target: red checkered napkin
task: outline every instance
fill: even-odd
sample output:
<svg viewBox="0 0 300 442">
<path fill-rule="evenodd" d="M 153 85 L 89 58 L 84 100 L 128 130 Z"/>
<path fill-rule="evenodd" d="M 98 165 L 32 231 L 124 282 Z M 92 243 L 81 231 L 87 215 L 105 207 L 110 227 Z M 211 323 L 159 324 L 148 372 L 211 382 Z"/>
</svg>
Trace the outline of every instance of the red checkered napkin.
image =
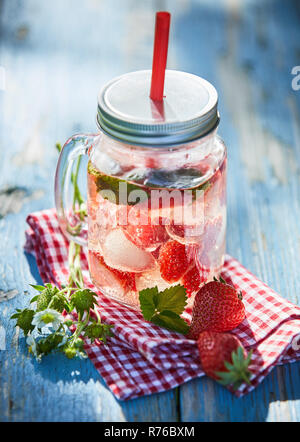
<svg viewBox="0 0 300 442">
<path fill-rule="evenodd" d="M 124 400 L 171 389 L 193 378 L 203 376 L 195 341 L 188 340 L 178 333 L 172 332 L 145 321 L 140 313 L 114 302 L 99 293 L 99 311 L 104 322 L 114 325 L 114 338 L 109 338 L 106 346 L 102 343 L 85 344 L 88 355 L 112 392 L 120 399 Z M 250 367 L 253 374 L 250 385 L 243 384 L 235 394 L 241 396 L 254 389 L 276 365 L 300 360 L 300 348 L 296 338 L 300 333 L 300 308 L 282 298 L 248 271 L 236 260 L 227 255 L 222 275 L 227 280 L 231 280 L 235 287 L 243 291 L 246 310 L 246 319 L 233 332 L 241 341 L 247 350 L 254 349 Z M 68 244 L 59 227 L 55 210 L 51 209 L 29 215 L 27 221 L 30 227 L 26 233 L 27 239 L 25 250 L 34 254 L 43 281 L 60 285 L 66 282 L 68 275 L 67 264 Z M 86 285 L 95 289 L 89 278 L 87 258 L 83 250 L 82 257 L 83 272 Z"/>
</svg>

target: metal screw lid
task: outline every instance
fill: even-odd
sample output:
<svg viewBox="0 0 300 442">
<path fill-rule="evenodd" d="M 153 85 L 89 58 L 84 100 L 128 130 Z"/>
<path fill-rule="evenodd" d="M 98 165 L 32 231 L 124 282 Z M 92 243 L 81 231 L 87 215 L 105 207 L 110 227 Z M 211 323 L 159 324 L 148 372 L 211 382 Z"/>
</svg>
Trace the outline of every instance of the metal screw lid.
<svg viewBox="0 0 300 442">
<path fill-rule="evenodd" d="M 164 100 L 160 102 L 154 102 L 149 97 L 151 78 L 151 70 L 145 70 L 128 73 L 114 79 L 104 86 L 98 97 L 98 110 L 97 121 L 103 132 L 122 142 L 150 147 L 162 147 L 168 145 L 180 144 L 197 139 L 207 134 L 217 127 L 219 120 L 219 115 L 217 109 L 218 97 L 216 89 L 207 81 L 200 77 L 189 73 L 166 69 L 164 95 Z"/>
</svg>

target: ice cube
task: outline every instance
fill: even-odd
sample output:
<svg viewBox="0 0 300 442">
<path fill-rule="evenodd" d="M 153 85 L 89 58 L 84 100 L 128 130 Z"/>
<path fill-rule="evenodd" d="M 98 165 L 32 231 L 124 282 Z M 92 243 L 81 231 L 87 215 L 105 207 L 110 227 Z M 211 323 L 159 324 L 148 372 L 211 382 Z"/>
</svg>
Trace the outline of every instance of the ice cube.
<svg viewBox="0 0 300 442">
<path fill-rule="evenodd" d="M 104 259 L 107 265 L 122 271 L 135 272 L 141 272 L 155 268 L 156 262 L 153 256 L 148 252 L 139 248 L 128 239 L 127 239 L 121 227 L 111 231 L 107 236 L 103 245 L 102 250 Z"/>
<path fill-rule="evenodd" d="M 90 250 L 89 253 L 89 266 L 91 275 L 94 282 L 99 288 L 104 290 L 110 293 L 116 294 L 119 296 L 123 296 L 125 292 L 124 288 L 121 282 L 113 272 L 109 270 L 103 262 L 99 258 L 99 252 L 94 252 Z"/>
<path fill-rule="evenodd" d="M 158 268 L 155 268 L 154 270 L 147 272 L 142 273 L 137 276 L 136 277 L 136 282 L 137 292 L 147 288 L 157 286 L 160 292 L 171 286 L 174 285 L 178 284 L 178 282 L 175 282 L 171 284 L 167 282 L 161 277 L 160 272 Z"/>
</svg>

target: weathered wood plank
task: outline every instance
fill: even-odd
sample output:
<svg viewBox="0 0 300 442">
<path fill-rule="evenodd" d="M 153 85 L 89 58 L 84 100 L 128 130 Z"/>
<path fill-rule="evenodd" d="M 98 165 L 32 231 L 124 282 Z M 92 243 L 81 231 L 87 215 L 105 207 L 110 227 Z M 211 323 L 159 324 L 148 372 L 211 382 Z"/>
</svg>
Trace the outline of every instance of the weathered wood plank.
<svg viewBox="0 0 300 442">
<path fill-rule="evenodd" d="M 21 421 L 123 421 L 173 421 L 177 420 L 177 409 L 176 390 L 162 394 L 135 400 L 126 403 L 118 402 L 106 387 L 90 361 L 69 361 L 61 357 L 48 357 L 39 365 L 28 356 L 23 338 L 16 333 L 9 318 L 15 308 L 27 305 L 30 298 L 28 283 L 33 283 L 37 277 L 35 264 L 31 258 L 28 264 L 23 252 L 26 213 L 53 206 L 53 181 L 57 156 L 54 146 L 56 141 L 63 141 L 71 134 L 82 130 L 95 131 L 96 100 L 98 89 L 108 79 L 123 72 L 127 62 L 133 70 L 133 54 L 130 55 L 130 40 L 123 45 L 119 44 L 128 34 L 130 3 L 121 1 L 113 2 L 85 2 L 84 8 L 81 2 L 59 1 L 51 3 L 2 1 L 0 63 L 6 69 L 7 85 L 5 92 L 1 92 L 0 142 L 1 146 L 0 202 L 1 206 L 0 289 L 4 291 L 17 290 L 19 295 L 8 301 L 0 303 L 0 325 L 4 325 L 7 332 L 6 340 L 7 350 L 0 353 L 0 420 Z M 148 19 L 153 20 L 153 14 L 146 9 Z M 30 274 L 30 266 L 35 275 Z"/>
<path fill-rule="evenodd" d="M 224 3 L 224 9 L 216 9 L 212 6 L 194 3 L 176 25 L 187 28 L 182 31 L 181 48 L 176 58 L 185 61 L 187 70 L 192 59 L 194 72 L 210 79 L 216 84 L 220 94 L 221 119 L 220 132 L 228 146 L 229 163 L 228 190 L 228 251 L 281 294 L 295 303 L 299 303 L 299 222 L 299 134 L 299 124 L 300 94 L 292 90 L 290 72 L 293 65 L 299 61 L 300 17 L 295 2 L 249 2 L 229 1 Z M 219 421 L 261 421 L 300 420 L 299 363 L 275 369 L 262 385 L 245 398 L 237 399 L 208 379 L 201 379 L 181 387 L 181 415 L 184 420 Z M 206 37 L 211 29 L 209 44 Z"/>
</svg>

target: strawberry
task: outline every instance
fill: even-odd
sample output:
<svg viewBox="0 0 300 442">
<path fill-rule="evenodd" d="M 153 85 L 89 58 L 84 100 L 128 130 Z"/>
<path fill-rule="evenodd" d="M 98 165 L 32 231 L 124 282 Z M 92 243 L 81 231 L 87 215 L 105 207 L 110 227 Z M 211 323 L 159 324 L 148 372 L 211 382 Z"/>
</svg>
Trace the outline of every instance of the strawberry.
<svg viewBox="0 0 300 442">
<path fill-rule="evenodd" d="M 118 270 L 110 267 L 105 263 L 104 259 L 100 253 L 89 250 L 89 259 L 90 265 L 93 269 L 101 271 L 101 269 L 105 270 L 109 270 L 115 278 L 117 283 L 126 291 L 136 291 L 135 273 L 132 273 Z M 101 275 L 98 276 L 101 277 Z"/>
<path fill-rule="evenodd" d="M 128 239 L 132 242 L 137 246 L 144 249 L 149 248 L 157 248 L 160 244 L 164 242 L 168 239 L 168 235 L 165 229 L 164 225 L 152 225 L 151 225 L 150 221 L 148 225 L 135 225 L 129 224 L 124 228 L 124 232 Z"/>
<path fill-rule="evenodd" d="M 189 264 L 189 260 L 186 253 L 186 249 L 184 245 L 173 240 L 170 240 L 162 245 L 159 252 L 159 257 L 158 259 L 160 270 L 161 275 L 164 280 L 170 283 L 178 281 L 184 274 L 188 268 Z"/>
<path fill-rule="evenodd" d="M 189 297 L 195 292 L 199 290 L 201 284 L 205 282 L 206 281 L 206 277 L 205 273 L 200 270 L 194 265 L 193 267 L 184 274 L 182 281 L 183 284 L 186 289 L 187 296 Z"/>
<path fill-rule="evenodd" d="M 244 382 L 249 383 L 251 373 L 248 368 L 251 359 L 252 351 L 247 355 L 241 343 L 237 337 L 228 333 L 220 333 L 208 331 L 204 331 L 200 335 L 197 342 L 202 368 L 207 375 L 216 380 L 223 385 L 232 385 L 235 390 Z"/>
<path fill-rule="evenodd" d="M 195 297 L 192 316 L 192 320 L 189 334 L 189 338 L 196 340 L 201 332 L 205 330 L 220 332 L 228 331 L 233 329 L 241 323 L 245 317 L 245 308 L 243 303 L 241 294 L 236 291 L 234 287 L 225 283 L 215 280 L 204 285 L 198 292 Z"/>
</svg>

